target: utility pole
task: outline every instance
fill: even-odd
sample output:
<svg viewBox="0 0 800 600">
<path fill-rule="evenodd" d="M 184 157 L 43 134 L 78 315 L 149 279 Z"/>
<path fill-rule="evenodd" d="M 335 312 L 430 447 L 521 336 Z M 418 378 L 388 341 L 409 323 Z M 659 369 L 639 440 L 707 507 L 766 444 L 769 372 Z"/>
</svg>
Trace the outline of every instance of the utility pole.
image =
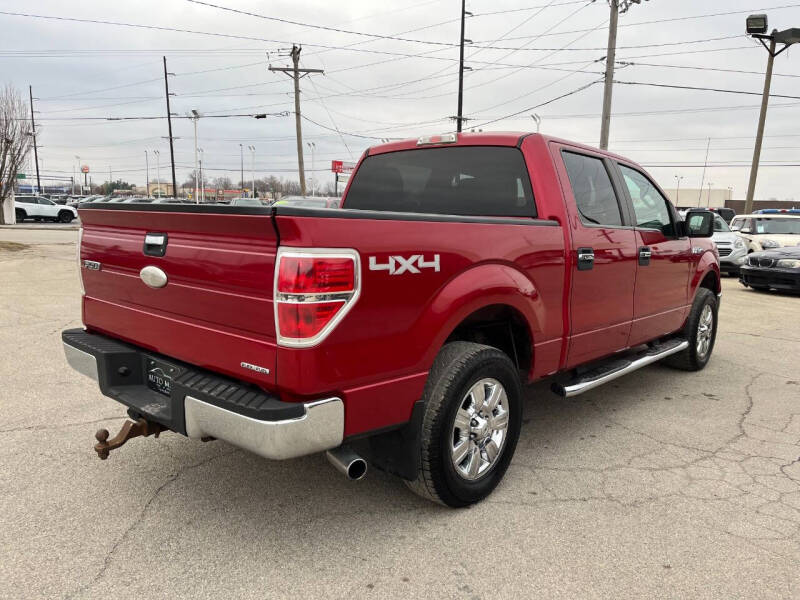
<svg viewBox="0 0 800 600">
<path fill-rule="evenodd" d="M 463 84 L 464 62 L 465 30 L 465 22 L 466 10 L 465 6 L 466 0 L 462 0 L 461 13 L 460 44 L 459 74 L 458 102 L 456 119 L 457 127 L 457 132 L 462 132 L 463 116 Z"/>
<path fill-rule="evenodd" d="M 150 197 L 149 184 L 149 165 L 148 152 L 149 151 L 145 150 L 146 168 L 146 184 L 145 193 L 146 197 Z"/>
<path fill-rule="evenodd" d="M 42 190 L 40 180 L 39 166 L 37 142 L 36 136 L 33 101 L 32 90 L 32 86 L 29 86 L 31 118 L 31 124 L 32 130 L 31 135 L 33 138 L 34 153 L 37 181 L 37 185 L 38 193 L 41 194 Z"/>
<path fill-rule="evenodd" d="M 708 182 L 708 189 L 707 204 L 707 208 L 710 208 L 711 191 L 713 184 L 712 182 Z"/>
<path fill-rule="evenodd" d="M 283 68 L 269 66 L 269 70 L 274 72 L 278 71 L 283 72 L 293 78 L 294 82 L 295 107 L 296 127 L 296 136 L 298 160 L 299 175 L 301 191 L 301 195 L 306 196 L 306 188 L 304 168 L 303 149 L 301 120 L 300 99 L 300 87 L 299 80 L 306 75 L 313 73 L 324 73 L 323 69 L 303 69 L 299 68 L 299 63 L 301 50 L 301 46 L 294 44 L 290 54 L 293 64 L 292 68 L 287 67 Z"/>
<path fill-rule="evenodd" d="M 168 127 L 170 148 L 171 166 L 173 189 L 173 197 L 176 197 L 177 193 L 177 188 L 175 170 L 175 166 L 173 140 L 170 106 L 170 96 L 168 84 L 168 76 L 166 56 L 163 56 L 164 73 L 166 100 Z"/>
<path fill-rule="evenodd" d="M 609 138 L 613 84 L 619 9 L 617 0 L 609 0 L 610 10 L 609 30 L 606 63 L 603 104 L 601 123 L 600 149 L 607 150 Z"/>
<path fill-rule="evenodd" d="M 676 190 L 676 195 L 675 204 L 678 208 L 680 206 L 679 201 L 679 197 L 680 183 L 683 178 L 683 176 L 676 175 L 674 176 L 675 178 L 677 183 Z"/>
<path fill-rule="evenodd" d="M 633 3 L 639 4 L 643 0 L 607 0 L 610 8 L 609 30 L 606 61 L 606 66 L 604 88 L 603 109 L 601 123 L 600 148 L 604 150 L 608 150 L 608 144 L 610 129 L 613 81 L 615 62 L 618 22 L 619 14 L 627 11 Z"/>
</svg>

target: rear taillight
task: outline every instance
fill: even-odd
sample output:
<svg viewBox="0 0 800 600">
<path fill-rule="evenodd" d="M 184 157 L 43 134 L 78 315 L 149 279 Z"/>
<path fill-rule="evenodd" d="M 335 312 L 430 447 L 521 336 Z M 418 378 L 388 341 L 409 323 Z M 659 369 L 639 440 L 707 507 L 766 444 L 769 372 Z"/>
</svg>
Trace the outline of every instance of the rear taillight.
<svg viewBox="0 0 800 600">
<path fill-rule="evenodd" d="M 341 320 L 354 304 L 359 294 L 360 280 L 360 265 L 358 253 L 350 249 L 299 249 L 279 248 L 276 260 L 274 298 L 275 304 L 276 333 L 279 345 L 293 347 L 313 346 L 323 340 Z"/>
</svg>

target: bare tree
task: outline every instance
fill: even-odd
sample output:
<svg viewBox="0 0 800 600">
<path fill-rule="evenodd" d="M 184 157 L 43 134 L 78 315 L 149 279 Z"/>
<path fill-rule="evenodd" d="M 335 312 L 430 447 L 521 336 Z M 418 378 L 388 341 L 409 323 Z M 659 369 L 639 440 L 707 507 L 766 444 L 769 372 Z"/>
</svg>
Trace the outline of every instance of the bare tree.
<svg viewBox="0 0 800 600">
<path fill-rule="evenodd" d="M 0 224 L 13 223 L 15 219 L 12 199 L 17 175 L 22 164 L 31 148 L 32 139 L 28 119 L 28 107 L 18 90 L 12 85 L 6 84 L 0 92 Z"/>
</svg>

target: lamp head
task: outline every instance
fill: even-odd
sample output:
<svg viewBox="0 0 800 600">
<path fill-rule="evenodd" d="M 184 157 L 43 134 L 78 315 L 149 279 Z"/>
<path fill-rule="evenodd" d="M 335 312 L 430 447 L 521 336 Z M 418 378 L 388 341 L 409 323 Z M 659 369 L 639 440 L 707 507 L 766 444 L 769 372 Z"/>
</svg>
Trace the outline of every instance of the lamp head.
<svg viewBox="0 0 800 600">
<path fill-rule="evenodd" d="M 748 35 L 755 35 L 753 34 L 761 35 L 766 34 L 768 29 L 768 18 L 766 14 L 754 14 L 746 17 L 746 31 Z"/>
</svg>

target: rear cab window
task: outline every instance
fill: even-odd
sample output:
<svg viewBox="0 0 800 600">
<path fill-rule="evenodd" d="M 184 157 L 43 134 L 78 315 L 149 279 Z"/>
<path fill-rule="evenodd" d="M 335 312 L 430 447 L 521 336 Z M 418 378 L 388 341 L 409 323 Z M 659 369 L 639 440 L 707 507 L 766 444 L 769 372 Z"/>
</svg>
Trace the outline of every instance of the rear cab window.
<svg viewBox="0 0 800 600">
<path fill-rule="evenodd" d="M 569 151 L 564 151 L 562 155 L 579 214 L 584 225 L 623 226 L 621 209 L 609 175 L 603 160 L 599 158 Z"/>
<path fill-rule="evenodd" d="M 366 157 L 356 172 L 344 202 L 344 208 L 352 209 L 466 216 L 527 217 L 533 218 L 537 216 L 529 175 L 522 153 L 518 148 L 501 146 L 459 146 L 455 147 L 419 149 L 393 152 Z"/>
</svg>

